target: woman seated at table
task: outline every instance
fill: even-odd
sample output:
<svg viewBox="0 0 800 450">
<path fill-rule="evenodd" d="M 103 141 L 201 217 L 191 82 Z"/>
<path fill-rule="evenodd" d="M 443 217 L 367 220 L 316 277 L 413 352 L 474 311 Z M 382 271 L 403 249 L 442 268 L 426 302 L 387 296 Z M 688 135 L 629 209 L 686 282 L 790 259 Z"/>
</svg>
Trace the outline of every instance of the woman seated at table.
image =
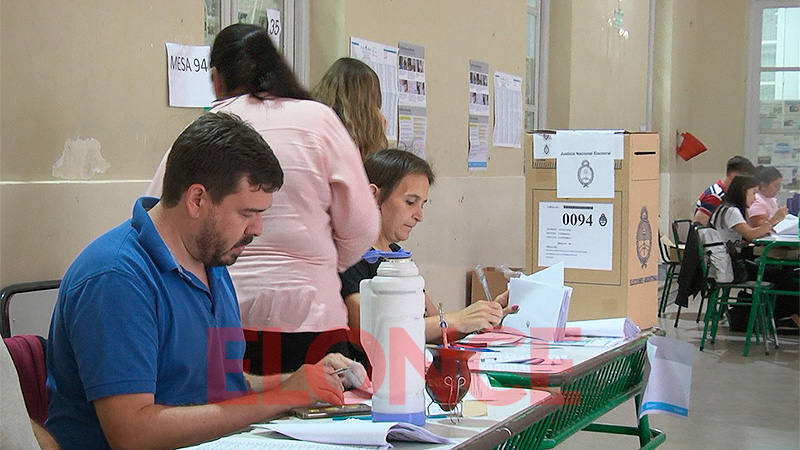
<svg viewBox="0 0 800 450">
<path fill-rule="evenodd" d="M 756 176 L 758 183 L 758 188 L 752 205 L 747 208 L 748 216 L 747 221 L 753 227 L 757 227 L 763 225 L 770 218 L 778 212 L 779 208 L 776 198 L 777 194 L 780 189 L 782 181 L 782 176 L 779 170 L 771 166 L 758 166 Z"/>
<path fill-rule="evenodd" d="M 768 235 L 772 228 L 786 216 L 788 210 L 785 206 L 780 208 L 763 223 L 755 228 L 747 223 L 747 210 L 753 204 L 758 186 L 758 182 L 755 177 L 748 175 L 738 175 L 733 180 L 728 188 L 724 200 L 709 219 L 709 225 L 720 231 L 724 242 L 733 241 L 739 251 L 748 242 Z M 800 307 L 798 296 L 789 296 L 783 295 L 776 298 L 774 314 L 775 319 L 791 319 L 795 326 L 800 326 L 800 317 L 797 312 Z M 797 276 L 790 267 L 781 269 L 767 266 L 763 279 L 774 283 L 777 290 L 797 290 L 798 286 L 794 280 Z M 756 280 L 758 264 L 748 264 L 748 280 Z"/>
<path fill-rule="evenodd" d="M 434 173 L 426 161 L 407 151 L 391 149 L 371 154 L 364 163 L 371 188 L 381 214 L 381 226 L 378 238 L 373 247 L 380 250 L 395 251 L 401 247 L 397 243 L 407 240 L 414 226 L 423 220 L 423 206 L 427 201 L 429 188 L 435 181 Z M 492 301 L 480 301 L 456 312 L 444 313 L 448 328 L 457 330 L 459 334 L 465 334 L 499 325 L 503 318 L 512 308 L 507 306 L 508 296 L 507 290 Z M 362 259 L 342 274 L 342 295 L 347 305 L 350 328 L 359 328 L 360 311 L 359 286 L 361 280 L 375 278 L 380 261 L 371 264 Z M 438 310 L 425 293 L 426 307 L 426 340 L 430 342 L 441 338 Z"/>
</svg>

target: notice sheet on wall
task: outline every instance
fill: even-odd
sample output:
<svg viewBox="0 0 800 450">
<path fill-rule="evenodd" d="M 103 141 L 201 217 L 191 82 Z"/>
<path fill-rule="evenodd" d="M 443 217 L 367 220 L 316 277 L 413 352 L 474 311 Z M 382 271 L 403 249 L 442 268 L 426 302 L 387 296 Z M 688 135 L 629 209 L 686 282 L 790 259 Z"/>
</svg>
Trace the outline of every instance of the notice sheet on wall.
<svg viewBox="0 0 800 450">
<path fill-rule="evenodd" d="M 209 56 L 210 46 L 193 46 L 166 42 L 167 58 L 169 106 L 178 107 L 209 107 L 216 98 L 210 76 Z"/>
<path fill-rule="evenodd" d="M 489 116 L 489 102 L 488 71 L 488 64 L 480 61 L 470 60 L 469 83 L 469 115 Z"/>
<path fill-rule="evenodd" d="M 489 126 L 489 118 L 485 116 L 473 115 L 469 115 L 469 139 L 468 170 L 484 170 L 487 168 L 488 148 Z"/>
<path fill-rule="evenodd" d="M 424 47 L 402 42 L 399 42 L 398 47 L 399 51 L 398 64 L 398 104 L 405 106 L 426 107 L 426 97 Z"/>
<path fill-rule="evenodd" d="M 398 106 L 398 148 L 402 150 L 407 150 L 424 159 L 427 129 L 427 123 L 426 108 L 406 106 Z"/>
<path fill-rule="evenodd" d="M 375 71 L 379 78 L 382 97 L 382 104 L 381 109 L 387 121 L 386 134 L 388 140 L 397 141 L 398 137 L 397 133 L 398 71 L 398 48 L 385 45 L 357 38 L 351 36 L 350 57 L 363 61 Z"/>
<path fill-rule="evenodd" d="M 599 270 L 612 270 L 613 252 L 613 204 L 607 203 L 539 202 L 538 260 L 537 265 L 548 266 L 561 262 L 568 268 Z"/>
<path fill-rule="evenodd" d="M 519 148 L 521 147 L 521 139 L 523 124 L 522 81 L 520 77 L 495 71 L 494 86 L 494 116 L 493 145 L 497 146 Z"/>
<path fill-rule="evenodd" d="M 489 129 L 489 107 L 488 64 L 481 61 L 469 60 L 469 138 L 468 161 L 468 170 L 485 170 L 487 166 Z"/>
<path fill-rule="evenodd" d="M 399 42 L 398 71 L 399 75 L 398 84 L 398 133 L 397 144 L 398 148 L 409 151 L 424 159 L 426 142 L 427 126 L 426 93 L 424 47 L 402 42 Z"/>
<path fill-rule="evenodd" d="M 565 130 L 557 132 L 556 160 L 557 194 L 558 198 L 613 198 L 615 181 L 614 164 L 614 150 L 609 144 L 617 139 L 613 134 L 598 132 Z"/>
</svg>

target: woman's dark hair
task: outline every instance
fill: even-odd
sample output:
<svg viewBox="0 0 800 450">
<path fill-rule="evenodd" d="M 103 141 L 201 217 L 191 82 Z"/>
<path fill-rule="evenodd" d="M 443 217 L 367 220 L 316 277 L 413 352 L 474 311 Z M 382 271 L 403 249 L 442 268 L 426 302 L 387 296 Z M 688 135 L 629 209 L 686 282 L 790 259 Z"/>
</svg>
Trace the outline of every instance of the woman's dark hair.
<svg viewBox="0 0 800 450">
<path fill-rule="evenodd" d="M 430 186 L 435 183 L 435 176 L 431 167 L 427 161 L 407 151 L 395 149 L 385 149 L 370 155 L 365 162 L 365 169 L 370 182 L 382 190 L 377 201 L 380 206 L 393 192 L 405 176 L 412 174 L 426 175 Z"/>
<path fill-rule="evenodd" d="M 737 175 L 732 181 L 725 194 L 723 203 L 718 208 L 737 207 L 742 214 L 742 217 L 747 218 L 747 191 L 750 189 L 758 186 L 758 181 L 753 175 Z"/>
<path fill-rule="evenodd" d="M 190 185 L 202 184 L 209 194 L 213 203 L 218 204 L 227 196 L 238 191 L 242 177 L 246 176 L 251 185 L 256 186 L 267 192 L 277 191 L 283 185 L 283 172 L 277 159 L 269 146 L 257 131 L 236 116 L 225 113 L 206 113 L 197 119 L 180 134 L 171 148 L 166 164 L 161 201 L 168 208 L 176 206 Z"/>
<path fill-rule="evenodd" d="M 224 84 L 226 92 L 232 93 L 240 90 L 261 99 L 266 92 L 269 96 L 307 100 L 311 98 L 307 90 L 300 85 L 291 69 L 268 37 L 266 30 L 258 26 L 249 24 L 233 24 L 223 29 L 216 37 L 210 53 L 210 65 L 216 69 Z"/>
<path fill-rule="evenodd" d="M 763 187 L 764 186 L 768 185 L 778 179 L 782 178 L 782 174 L 779 170 L 772 166 L 759 166 L 757 169 L 756 175 L 759 185 Z"/>
</svg>

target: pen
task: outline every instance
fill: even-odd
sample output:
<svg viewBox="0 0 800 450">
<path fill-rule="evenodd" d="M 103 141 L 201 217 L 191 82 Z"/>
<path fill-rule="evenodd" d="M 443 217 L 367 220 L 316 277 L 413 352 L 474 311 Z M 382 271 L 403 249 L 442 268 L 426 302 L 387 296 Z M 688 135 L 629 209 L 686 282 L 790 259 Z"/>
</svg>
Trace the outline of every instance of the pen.
<svg viewBox="0 0 800 450">
<path fill-rule="evenodd" d="M 344 367 L 339 369 L 334 370 L 331 374 L 332 375 L 340 374 L 348 370 L 349 369 L 349 365 L 348 367 Z"/>
<path fill-rule="evenodd" d="M 482 265 L 478 264 L 475 269 L 476 274 L 483 288 L 488 301 L 492 301 L 493 299 L 491 296 L 490 290 L 487 281 Z"/>
<path fill-rule="evenodd" d="M 496 352 L 498 351 L 490 348 L 480 348 L 464 346 L 452 346 L 448 347 L 452 349 L 461 350 L 479 352 Z"/>
</svg>

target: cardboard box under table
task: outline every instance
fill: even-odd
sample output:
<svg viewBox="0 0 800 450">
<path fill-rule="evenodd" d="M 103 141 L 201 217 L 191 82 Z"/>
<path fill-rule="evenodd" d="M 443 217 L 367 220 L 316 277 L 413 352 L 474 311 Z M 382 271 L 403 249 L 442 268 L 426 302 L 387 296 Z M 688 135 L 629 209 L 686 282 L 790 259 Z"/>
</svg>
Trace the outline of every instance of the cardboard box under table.
<svg viewBox="0 0 800 450">
<path fill-rule="evenodd" d="M 597 263 L 595 253 L 604 242 L 592 242 L 584 249 L 577 252 L 570 246 L 573 255 L 586 254 L 586 258 L 572 257 L 573 264 L 565 263 L 565 283 L 573 288 L 568 320 L 581 320 L 629 316 L 642 329 L 657 325 L 657 298 L 659 183 L 659 142 L 657 133 L 643 132 L 606 133 L 611 138 L 624 140 L 623 158 L 614 160 L 614 198 L 558 198 L 557 193 L 557 167 L 555 158 L 534 159 L 534 134 L 555 136 L 559 131 L 538 131 L 526 135 L 525 145 L 526 207 L 526 271 L 530 273 L 541 269 L 548 264 L 540 264 L 540 219 L 542 208 L 563 208 L 574 213 L 564 213 L 566 227 L 562 230 L 559 223 L 546 222 L 543 236 L 555 245 L 571 245 L 570 238 L 577 240 L 588 226 L 596 227 L 610 223 L 611 227 L 603 232 L 612 243 L 609 250 L 610 262 L 605 270 L 576 268 L 574 262 L 587 267 Z"/>
</svg>

